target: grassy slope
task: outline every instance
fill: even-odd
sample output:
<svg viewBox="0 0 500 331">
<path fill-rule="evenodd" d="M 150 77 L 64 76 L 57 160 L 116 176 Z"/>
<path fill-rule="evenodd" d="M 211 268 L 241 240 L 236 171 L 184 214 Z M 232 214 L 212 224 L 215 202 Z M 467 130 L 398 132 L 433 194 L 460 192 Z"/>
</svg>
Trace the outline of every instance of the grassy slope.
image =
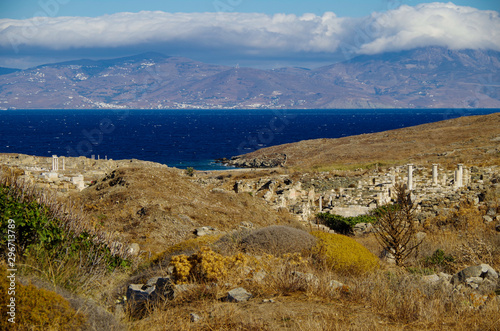
<svg viewBox="0 0 500 331">
<path fill-rule="evenodd" d="M 259 226 L 274 224 L 286 219 L 286 215 L 276 213 L 262 200 L 254 198 L 247 194 L 236 194 L 232 192 L 215 192 L 192 182 L 177 169 L 159 168 L 121 168 L 116 171 L 113 178 L 99 180 L 95 185 L 79 193 L 76 197 L 93 216 L 95 221 L 101 224 L 107 232 L 119 231 L 125 242 L 138 242 L 142 249 L 157 252 L 164 251 L 167 247 L 190 237 L 194 229 L 201 226 L 212 226 L 224 231 L 237 228 L 242 221 L 251 222 Z"/>
<path fill-rule="evenodd" d="M 273 153 L 284 153 L 288 156 L 287 167 L 304 169 L 315 168 L 355 166 L 379 162 L 387 164 L 411 162 L 423 164 L 428 163 L 451 164 L 461 162 L 468 164 L 500 164 L 500 113 L 488 115 L 464 117 L 406 128 L 370 134 L 366 134 L 336 139 L 321 139 L 309 140 L 266 148 L 244 155 L 249 159 Z"/>
</svg>

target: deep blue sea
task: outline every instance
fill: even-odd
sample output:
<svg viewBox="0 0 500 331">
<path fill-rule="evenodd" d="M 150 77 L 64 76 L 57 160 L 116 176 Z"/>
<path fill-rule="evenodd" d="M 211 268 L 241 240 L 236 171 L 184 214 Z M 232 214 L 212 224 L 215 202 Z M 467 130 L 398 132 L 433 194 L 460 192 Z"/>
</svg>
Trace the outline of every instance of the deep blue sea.
<svg viewBox="0 0 500 331">
<path fill-rule="evenodd" d="M 464 116 L 485 114 L 500 112 L 500 109 L 475 109 L 379 110 L 10 110 L 0 111 L 0 153 L 19 153 L 42 156 L 80 156 L 119 159 L 138 159 L 157 162 L 180 168 L 193 167 L 198 170 L 220 169 L 225 167 L 215 163 L 215 159 L 246 153 L 263 147 L 318 138 L 332 138 L 383 131 Z"/>
</svg>

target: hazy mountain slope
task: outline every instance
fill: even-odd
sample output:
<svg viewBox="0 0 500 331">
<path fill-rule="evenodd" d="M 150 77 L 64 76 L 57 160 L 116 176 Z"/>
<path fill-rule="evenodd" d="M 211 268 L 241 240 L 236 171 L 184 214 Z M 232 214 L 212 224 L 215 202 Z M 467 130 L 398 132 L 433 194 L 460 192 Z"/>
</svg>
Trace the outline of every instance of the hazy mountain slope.
<svg viewBox="0 0 500 331">
<path fill-rule="evenodd" d="M 272 70 L 264 70 L 248 68 L 236 68 L 207 64 L 180 57 L 170 57 L 155 53 L 147 53 L 125 58 L 95 61 L 91 60 L 82 60 L 43 65 L 35 68 L 0 75 L 0 108 L 153 108 L 372 108 L 465 108 L 469 107 L 500 108 L 500 52 L 467 50 L 455 51 L 437 47 L 429 47 L 409 51 L 368 56 L 360 56 L 351 60 L 312 70 L 300 68 L 284 68 Z"/>
</svg>

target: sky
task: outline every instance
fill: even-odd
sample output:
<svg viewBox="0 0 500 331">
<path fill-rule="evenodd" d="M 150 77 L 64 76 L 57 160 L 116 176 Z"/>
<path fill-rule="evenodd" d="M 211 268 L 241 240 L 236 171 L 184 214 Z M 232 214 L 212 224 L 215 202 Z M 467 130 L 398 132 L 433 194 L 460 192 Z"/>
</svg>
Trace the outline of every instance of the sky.
<svg viewBox="0 0 500 331">
<path fill-rule="evenodd" d="M 182 56 L 209 63 L 270 68 L 289 66 L 315 67 L 349 59 L 358 55 L 408 50 L 419 47 L 438 46 L 454 49 L 483 49 L 500 51 L 500 0 L 487 0 L 440 2 L 409 0 L 310 0 L 306 1 L 286 0 L 141 0 L 18 0 L 14 1 L 0 0 L 0 67 L 25 68 L 42 64 L 84 58 L 97 59 L 127 56 L 149 51 L 154 51 L 173 56 Z"/>
</svg>

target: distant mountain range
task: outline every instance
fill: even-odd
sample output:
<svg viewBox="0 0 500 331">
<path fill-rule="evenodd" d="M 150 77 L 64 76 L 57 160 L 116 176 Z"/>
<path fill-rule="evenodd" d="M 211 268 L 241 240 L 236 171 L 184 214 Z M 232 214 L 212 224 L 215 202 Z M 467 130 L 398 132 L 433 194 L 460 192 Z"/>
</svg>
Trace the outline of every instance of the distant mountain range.
<svg viewBox="0 0 500 331">
<path fill-rule="evenodd" d="M 44 65 L 24 70 L 0 68 L 0 109 L 21 109 L 56 108 L 72 109 L 85 108 L 151 108 L 156 109 L 201 108 L 205 109 L 218 108 L 393 108 L 500 108 L 500 52 L 471 50 L 453 50 L 437 47 L 429 47 L 400 52 L 360 56 L 347 61 L 315 69 L 289 68 L 266 70 L 222 66 L 203 63 L 180 57 L 171 57 L 156 53 L 147 53 L 129 57 L 99 61 L 81 60 Z"/>
</svg>

